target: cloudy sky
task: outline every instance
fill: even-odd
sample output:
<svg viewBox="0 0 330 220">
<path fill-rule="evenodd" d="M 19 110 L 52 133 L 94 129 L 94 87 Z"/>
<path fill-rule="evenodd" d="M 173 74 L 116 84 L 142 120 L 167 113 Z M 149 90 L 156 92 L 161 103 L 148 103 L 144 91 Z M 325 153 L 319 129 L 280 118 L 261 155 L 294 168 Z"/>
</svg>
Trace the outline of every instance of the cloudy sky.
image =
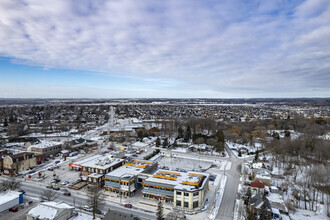
<svg viewBox="0 0 330 220">
<path fill-rule="evenodd" d="M 187 97 L 243 98 L 256 97 L 330 97 L 330 0 L 324 0 L 190 0 L 117 0 L 108 1 L 96 0 L 0 0 L 0 98 L 28 98 L 33 97 L 48 98 L 92 98 Z"/>
</svg>

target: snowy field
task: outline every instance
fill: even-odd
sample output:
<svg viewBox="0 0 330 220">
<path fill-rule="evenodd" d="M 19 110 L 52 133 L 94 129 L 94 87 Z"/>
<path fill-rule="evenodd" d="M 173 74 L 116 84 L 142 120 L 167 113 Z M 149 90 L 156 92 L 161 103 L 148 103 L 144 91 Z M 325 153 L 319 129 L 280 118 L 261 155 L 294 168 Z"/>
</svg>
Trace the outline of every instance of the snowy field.
<svg viewBox="0 0 330 220">
<path fill-rule="evenodd" d="M 187 171 L 191 170 L 198 171 L 205 170 L 211 167 L 212 163 L 213 162 L 208 162 L 201 160 L 192 160 L 188 158 L 176 157 L 163 157 L 158 161 L 159 165 L 158 167 L 167 166 L 169 169 L 174 170 L 178 168 L 183 169 Z"/>
</svg>

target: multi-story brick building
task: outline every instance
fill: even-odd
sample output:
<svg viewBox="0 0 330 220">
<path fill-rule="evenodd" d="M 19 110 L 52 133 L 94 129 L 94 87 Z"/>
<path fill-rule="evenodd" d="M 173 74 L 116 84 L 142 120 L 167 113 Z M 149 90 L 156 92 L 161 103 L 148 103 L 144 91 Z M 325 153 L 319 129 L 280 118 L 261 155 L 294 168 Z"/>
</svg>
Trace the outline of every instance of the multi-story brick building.
<svg viewBox="0 0 330 220">
<path fill-rule="evenodd" d="M 3 166 L 4 174 L 6 174 L 6 175 L 19 173 L 19 172 L 28 170 L 31 168 L 36 166 L 37 165 L 36 158 L 34 154 L 34 153 L 27 152 L 23 152 L 21 153 L 10 155 L 5 156 L 3 162 Z"/>
</svg>

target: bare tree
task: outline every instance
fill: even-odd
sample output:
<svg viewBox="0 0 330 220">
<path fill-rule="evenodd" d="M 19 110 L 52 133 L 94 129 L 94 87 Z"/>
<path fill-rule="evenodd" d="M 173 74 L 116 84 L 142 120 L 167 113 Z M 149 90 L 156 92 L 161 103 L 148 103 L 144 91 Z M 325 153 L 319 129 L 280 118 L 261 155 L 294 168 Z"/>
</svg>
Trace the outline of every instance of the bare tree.
<svg viewBox="0 0 330 220">
<path fill-rule="evenodd" d="M 42 200 L 51 201 L 56 200 L 54 199 L 58 198 L 59 195 L 54 191 L 50 189 L 45 189 L 42 194 L 41 197 Z"/>
<path fill-rule="evenodd" d="M 87 202 L 88 206 L 92 208 L 93 215 L 93 219 L 95 219 L 95 215 L 97 211 L 103 207 L 104 203 L 104 193 L 103 195 L 100 188 L 91 186 L 88 190 L 87 193 L 88 200 Z"/>
<path fill-rule="evenodd" d="M 20 188 L 21 186 L 21 182 L 17 180 L 15 176 L 11 176 L 8 180 L 3 181 L 2 185 L 3 189 L 3 190 L 7 190 L 7 189 L 11 190 L 15 190 Z"/>
</svg>

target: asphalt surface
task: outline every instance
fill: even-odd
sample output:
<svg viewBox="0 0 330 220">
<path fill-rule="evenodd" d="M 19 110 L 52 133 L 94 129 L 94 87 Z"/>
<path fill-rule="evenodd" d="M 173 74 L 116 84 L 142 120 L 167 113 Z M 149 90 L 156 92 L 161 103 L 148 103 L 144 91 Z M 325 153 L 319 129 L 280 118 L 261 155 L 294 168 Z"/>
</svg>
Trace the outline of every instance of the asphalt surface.
<svg viewBox="0 0 330 220">
<path fill-rule="evenodd" d="M 126 208 L 122 205 L 105 201 L 105 203 L 104 207 L 101 211 L 105 212 L 109 209 L 113 209 L 138 216 L 142 219 L 147 220 L 151 219 L 155 219 L 156 217 L 155 213 L 149 213 L 139 209 L 134 208 L 134 207 L 130 209 Z M 54 191 L 58 193 L 58 198 L 54 201 L 60 202 L 64 202 L 70 205 L 74 205 L 76 208 L 80 207 L 84 207 L 87 203 L 87 196 L 81 195 L 82 194 L 78 194 L 73 190 L 68 190 L 71 192 L 71 196 L 67 196 L 63 195 L 63 191 Z M 21 189 L 22 189 L 26 192 L 24 196 L 29 196 L 37 198 L 40 198 L 42 193 L 46 188 L 38 185 L 33 185 L 33 183 L 23 182 L 22 183 Z"/>
<path fill-rule="evenodd" d="M 230 157 L 228 160 L 233 163 L 232 164 L 231 168 L 229 171 L 225 171 L 225 175 L 227 176 L 227 181 L 224 192 L 222 200 L 218 214 L 215 219 L 228 220 L 232 220 L 234 215 L 234 209 L 239 182 L 241 172 L 240 170 L 240 166 L 242 162 L 243 164 L 243 160 L 236 158 L 236 157 L 226 145 L 225 147 Z"/>
</svg>

